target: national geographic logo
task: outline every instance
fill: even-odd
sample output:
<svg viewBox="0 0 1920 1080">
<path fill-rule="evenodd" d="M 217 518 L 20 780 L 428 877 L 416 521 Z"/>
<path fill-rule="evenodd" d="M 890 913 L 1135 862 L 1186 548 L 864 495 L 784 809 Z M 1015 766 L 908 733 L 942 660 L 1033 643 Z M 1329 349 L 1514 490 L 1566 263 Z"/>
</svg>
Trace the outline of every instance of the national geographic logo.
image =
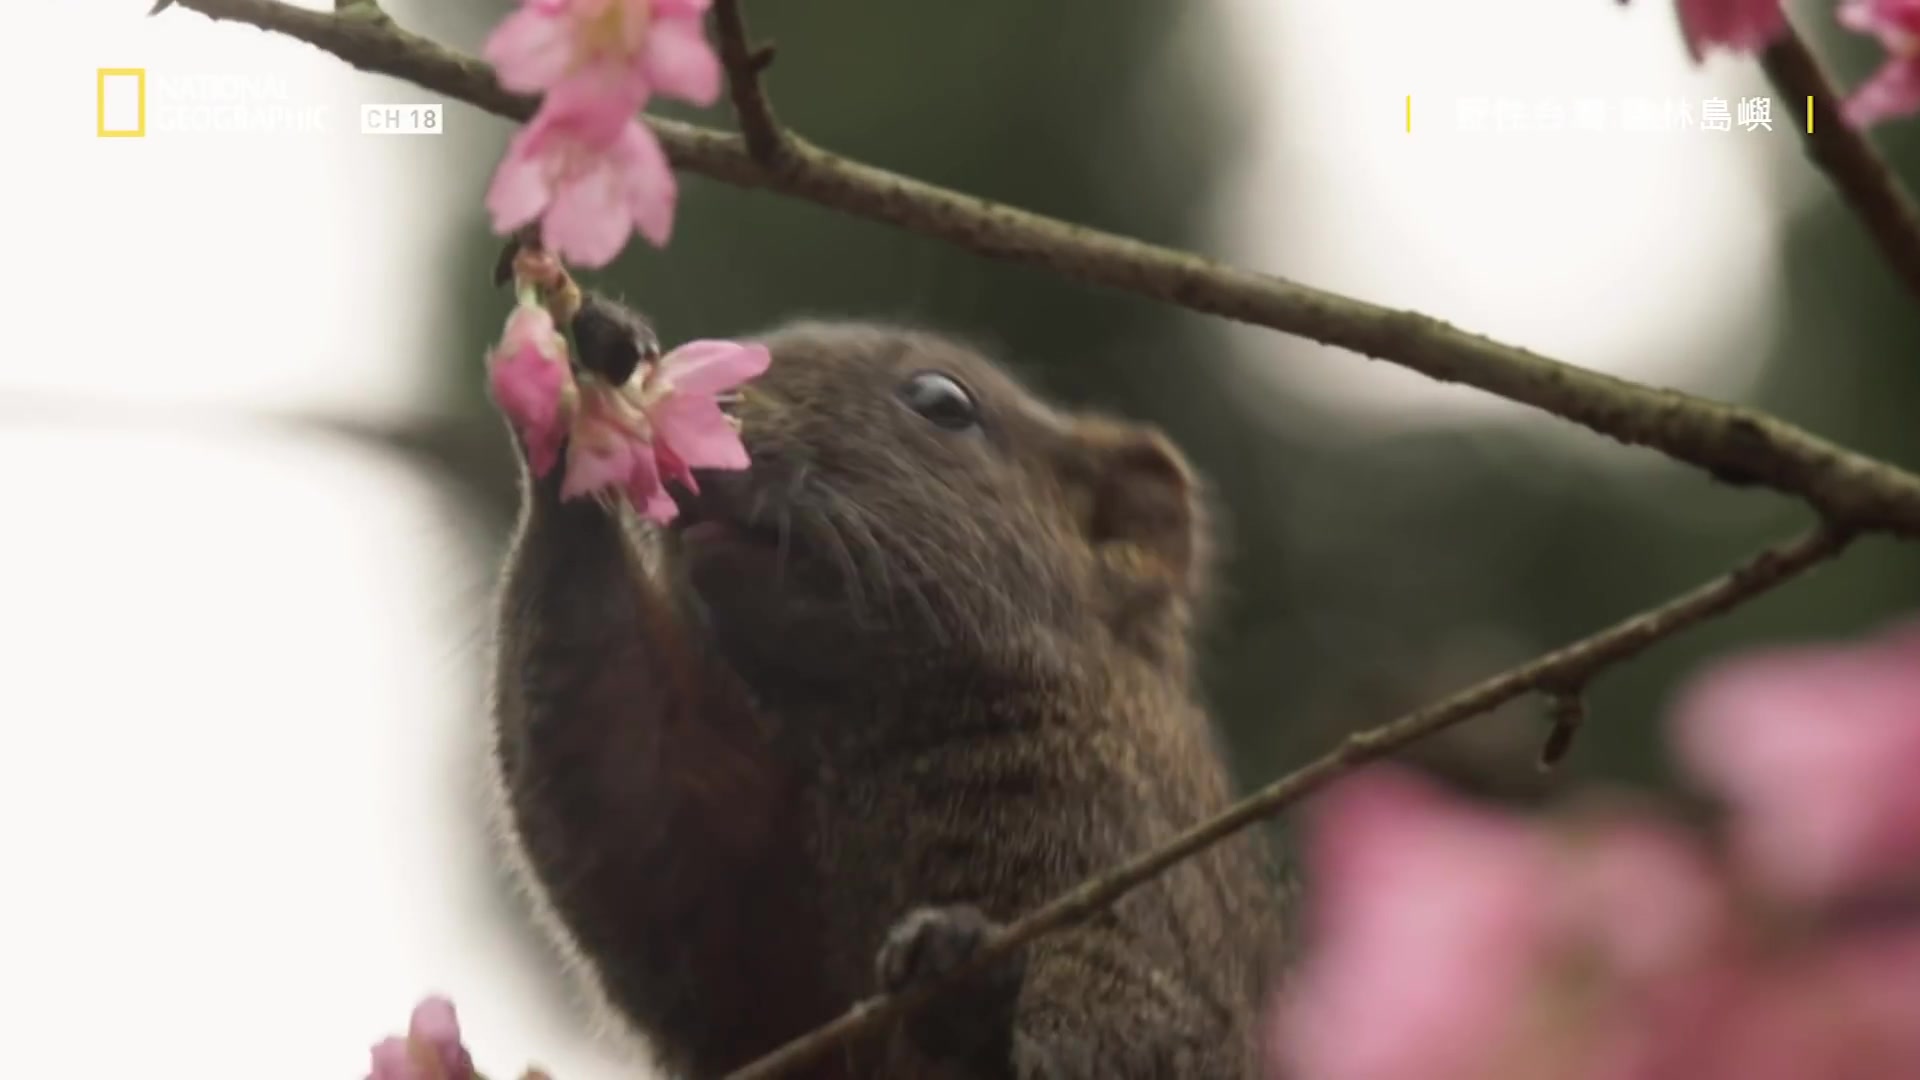
<svg viewBox="0 0 1920 1080">
<path fill-rule="evenodd" d="M 99 68 L 96 77 L 96 124 L 98 137 L 144 137 L 146 133 L 146 72 L 139 68 Z"/>
<path fill-rule="evenodd" d="M 156 74 L 142 68 L 98 68 L 96 75 L 96 133 L 99 137 L 140 138 L 152 134 L 270 136 L 324 133 L 329 130 L 329 107 L 312 100 L 312 95 L 296 94 L 284 78 L 246 74 Z"/>
</svg>

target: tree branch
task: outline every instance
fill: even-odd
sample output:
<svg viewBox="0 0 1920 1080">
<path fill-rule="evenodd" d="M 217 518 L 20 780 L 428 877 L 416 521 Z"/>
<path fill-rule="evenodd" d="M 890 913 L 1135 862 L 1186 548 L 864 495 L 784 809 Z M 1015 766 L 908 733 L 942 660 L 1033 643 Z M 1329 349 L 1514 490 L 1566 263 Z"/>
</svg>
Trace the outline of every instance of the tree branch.
<svg viewBox="0 0 1920 1080">
<path fill-rule="evenodd" d="M 771 60 L 771 53 L 754 51 L 739 0 L 717 0 L 714 7 L 720 56 L 725 67 L 737 121 L 749 155 L 766 169 L 777 172 L 785 161 L 786 137 L 773 112 L 761 81 L 762 72 Z"/>
<path fill-rule="evenodd" d="M 1842 119 L 1842 97 L 1803 38 L 1791 26 L 1783 37 L 1761 54 L 1761 64 L 1775 87 L 1788 98 L 1789 106 L 1806 135 L 1806 150 L 1811 160 L 1825 173 L 1865 227 L 1870 238 L 1910 293 L 1920 299 L 1920 213 L 1888 164 L 1863 134 Z M 1808 130 L 1808 98 L 1815 102 L 1813 130 Z"/>
<path fill-rule="evenodd" d="M 756 161 L 742 138 L 692 125 L 649 117 L 674 166 L 735 185 L 764 188 L 942 239 L 982 255 L 1051 270 L 1063 276 L 1290 333 L 1401 365 L 1441 381 L 1459 382 L 1557 415 L 1627 444 L 1648 447 L 1706 470 L 1727 483 L 1762 485 L 1803 498 L 1834 524 L 1920 537 L 1920 476 L 1852 451 L 1759 412 L 1615 378 L 1487 339 L 1418 313 L 1396 310 L 953 192 L 828 153 L 789 133 L 782 136 L 783 167 L 773 171 Z M 401 78 L 510 119 L 527 120 L 538 102 L 502 89 L 485 63 L 408 32 L 381 14 L 335 15 L 297 8 L 275 0 L 177 0 L 178 7 L 287 34 L 328 51 L 360 69 Z"/>
<path fill-rule="evenodd" d="M 986 967 L 1037 937 L 1084 919 L 1175 864 L 1302 799 L 1338 777 L 1445 728 L 1498 707 L 1530 691 L 1558 694 L 1565 687 L 1583 685 L 1603 670 L 1638 655 L 1653 644 L 1761 594 L 1843 551 L 1851 536 L 1822 527 L 1798 539 L 1768 548 L 1737 568 L 1673 600 L 1387 724 L 1350 735 L 1335 750 L 1277 780 L 1162 845 L 1090 879 L 1005 927 L 948 980 L 923 985 L 896 996 L 863 1000 L 841 1016 L 729 1075 L 725 1080 L 770 1080 L 925 1004 L 948 985 Z"/>
</svg>

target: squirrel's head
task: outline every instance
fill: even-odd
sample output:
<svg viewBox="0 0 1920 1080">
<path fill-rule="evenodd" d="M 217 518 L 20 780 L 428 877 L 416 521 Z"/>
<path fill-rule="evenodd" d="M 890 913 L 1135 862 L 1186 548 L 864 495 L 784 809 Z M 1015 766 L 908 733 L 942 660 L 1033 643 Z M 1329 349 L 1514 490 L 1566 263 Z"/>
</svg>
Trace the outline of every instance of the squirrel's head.
<svg viewBox="0 0 1920 1080">
<path fill-rule="evenodd" d="M 825 684 L 881 661 L 924 669 L 1007 672 L 1072 659 L 1098 634 L 1162 668 L 1187 672 L 1191 613 L 1208 580 L 1209 535 L 1197 478 L 1180 452 L 1155 429 L 1104 417 L 1063 412 L 1043 403 L 994 362 L 954 340 L 922 331 L 876 324 L 805 322 L 763 336 L 773 356 L 769 371 L 747 386 L 734 410 L 753 464 L 744 472 L 700 472 L 698 496 L 675 492 L 683 510 L 669 530 L 668 560 L 695 617 L 704 620 L 736 665 Z"/>
</svg>

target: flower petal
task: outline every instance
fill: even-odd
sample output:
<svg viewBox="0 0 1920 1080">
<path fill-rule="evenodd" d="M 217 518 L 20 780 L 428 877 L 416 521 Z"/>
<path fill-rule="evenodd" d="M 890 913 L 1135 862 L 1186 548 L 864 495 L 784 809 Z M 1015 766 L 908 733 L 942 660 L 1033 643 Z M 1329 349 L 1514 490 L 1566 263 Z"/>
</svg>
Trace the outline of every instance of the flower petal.
<svg viewBox="0 0 1920 1080">
<path fill-rule="evenodd" d="M 1283 1075 L 1311 1078 L 1499 1076 L 1496 1065 L 1534 987 L 1532 971 L 1553 927 L 1540 901 L 1557 870 L 1545 841 L 1529 826 L 1447 796 L 1406 770 L 1382 765 L 1333 786 L 1311 807 L 1304 853 L 1308 879 L 1316 884 L 1306 906 L 1307 956 L 1280 1005 L 1270 1050 Z"/>
<path fill-rule="evenodd" d="M 565 341 L 556 332 L 551 316 L 539 306 L 520 305 L 510 317 L 500 348 L 492 355 L 488 382 L 495 402 L 525 444 L 534 476 L 543 476 L 552 469 L 565 438 L 563 404 L 571 376 L 567 367 Z"/>
<path fill-rule="evenodd" d="M 621 179 L 611 162 L 602 161 L 561 182 L 542 222 L 542 243 L 568 262 L 587 268 L 603 268 L 618 255 L 631 231 L 631 222 L 621 191 Z"/>
<path fill-rule="evenodd" d="M 1571 831 L 1559 853 L 1565 861 L 1555 900 L 1564 930 L 1599 947 L 1608 966 L 1619 976 L 1645 984 L 1686 967 L 1727 940 L 1733 925 L 1733 904 L 1714 868 L 1691 835 L 1663 820 L 1649 816 L 1613 815 Z"/>
<path fill-rule="evenodd" d="M 563 499 L 572 499 L 606 490 L 625 488 L 635 468 L 634 456 L 636 443 L 630 436 L 596 419 L 586 419 L 576 424 L 567 459 L 561 494 Z"/>
<path fill-rule="evenodd" d="M 406 1039 L 399 1037 L 389 1037 L 371 1048 L 371 1069 L 367 1080 L 427 1080 L 415 1063 Z"/>
<path fill-rule="evenodd" d="M 641 234 L 657 247 L 665 247 L 670 240 L 677 197 L 677 182 L 667 158 L 652 130 L 638 120 L 629 120 L 614 150 L 615 166 L 621 178 L 624 200 L 624 212 Z"/>
<path fill-rule="evenodd" d="M 545 163 L 535 154 L 537 131 L 524 129 L 514 136 L 489 185 L 485 200 L 496 233 L 510 233 L 536 219 L 545 211 L 552 198 Z"/>
<path fill-rule="evenodd" d="M 551 469 L 565 436 L 561 421 L 561 404 L 567 374 L 560 366 L 535 354 L 521 352 L 502 359 L 490 371 L 490 383 L 496 403 L 526 444 L 530 464 L 536 476 L 543 476 Z"/>
<path fill-rule="evenodd" d="M 516 352 L 531 350 L 544 355 L 558 357 L 564 349 L 564 342 L 559 339 L 551 313 L 542 306 L 528 304 L 516 305 L 509 316 L 502 338 L 501 348 L 503 352 Z"/>
<path fill-rule="evenodd" d="M 698 17 L 669 17 L 663 14 L 650 28 L 643 46 L 641 67 L 651 88 L 657 92 L 701 106 L 710 106 L 718 100 L 722 86 L 722 68 L 718 57 L 706 38 L 704 24 Z"/>
<path fill-rule="evenodd" d="M 699 494 L 699 486 L 692 470 L 685 461 L 678 456 L 668 444 L 661 442 L 654 446 L 656 462 L 663 486 L 666 481 L 672 481 L 678 483 L 694 494 Z"/>
<path fill-rule="evenodd" d="M 685 343 L 670 352 L 660 360 L 660 375 L 677 394 L 715 395 L 733 389 L 765 372 L 772 362 L 770 352 L 766 345 L 703 339 Z"/>
<path fill-rule="evenodd" d="M 508 15 L 488 37 L 481 54 L 493 66 L 501 86 L 519 93 L 532 93 L 548 89 L 563 78 L 576 59 L 577 51 L 573 22 L 563 14 L 538 5 L 528 5 Z"/>
<path fill-rule="evenodd" d="M 583 69 L 561 81 L 548 91 L 531 125 L 553 129 L 580 143 L 601 147 L 611 144 L 646 103 L 649 91 L 644 78 L 638 70 L 628 66 L 600 63 Z"/>
<path fill-rule="evenodd" d="M 1844 0 L 1836 11 L 1836 20 L 1842 27 L 1859 33 L 1874 35 L 1888 50 L 1903 51 L 1920 35 L 1920 0 Z"/>
<path fill-rule="evenodd" d="M 474 1071 L 471 1058 L 463 1044 L 456 1012 L 452 1003 L 444 997 L 435 996 L 424 999 L 416 1006 L 410 1021 L 409 1040 L 428 1049 L 438 1059 L 442 1075 L 436 1080 L 472 1080 Z"/>
<path fill-rule="evenodd" d="M 665 491 L 655 463 L 653 449 L 643 444 L 635 444 L 631 468 L 624 482 L 623 489 L 631 506 L 643 516 L 664 524 L 677 515 L 677 506 Z"/>
<path fill-rule="evenodd" d="M 736 430 L 714 400 L 708 397 L 674 393 L 648 410 L 649 420 L 653 426 L 655 444 L 670 448 L 672 454 L 687 467 L 713 469 L 746 469 L 750 463 L 749 456 Z"/>
<path fill-rule="evenodd" d="M 644 129 L 632 115 L 644 93 L 644 83 L 632 75 L 610 75 L 603 70 L 569 78 L 548 93 L 535 117 L 514 139 L 489 196 L 497 231 L 508 232 L 542 216 L 542 245 L 568 261 L 595 268 L 608 264 L 624 245 L 632 229 L 631 180 L 623 171 L 650 168 L 672 179 L 663 154 L 647 132 L 644 145 L 636 145 L 634 131 Z M 643 176 L 641 183 L 658 183 L 657 176 Z M 644 154 L 651 147 L 654 161 L 650 163 Z M 671 196 L 665 210 L 671 215 Z"/>
<path fill-rule="evenodd" d="M 1755 872 L 1794 896 L 1829 898 L 1920 874 L 1920 623 L 1866 642 L 1761 650 L 1720 664 L 1698 679 L 1676 706 L 1675 736 L 1679 753 L 1691 771 L 1736 809 L 1736 844 Z"/>
<path fill-rule="evenodd" d="M 1842 108 L 1843 117 L 1850 126 L 1863 129 L 1920 111 L 1920 60 L 1904 58 L 1889 61 L 1844 100 Z"/>
<path fill-rule="evenodd" d="M 643 502 L 635 504 L 635 508 L 641 516 L 662 525 L 668 524 L 678 516 L 678 507 L 672 497 L 662 488 L 656 488 Z"/>
<path fill-rule="evenodd" d="M 1684 40 L 1693 62 L 1700 63 L 1711 49 L 1718 47 L 1734 53 L 1754 53 L 1764 48 L 1786 31 L 1786 23 L 1780 0 L 1678 0 L 1677 8 Z"/>
<path fill-rule="evenodd" d="M 1813 940 L 1792 952 L 1728 966 L 1709 988 L 1711 1006 L 1675 1040 L 1683 1056 L 1674 1054 L 1673 1067 L 1651 1075 L 1719 1080 L 1799 1080 L 1812 1077 L 1908 1078 L 1920 1075 L 1920 936 L 1911 925 L 1896 926 Z"/>
</svg>

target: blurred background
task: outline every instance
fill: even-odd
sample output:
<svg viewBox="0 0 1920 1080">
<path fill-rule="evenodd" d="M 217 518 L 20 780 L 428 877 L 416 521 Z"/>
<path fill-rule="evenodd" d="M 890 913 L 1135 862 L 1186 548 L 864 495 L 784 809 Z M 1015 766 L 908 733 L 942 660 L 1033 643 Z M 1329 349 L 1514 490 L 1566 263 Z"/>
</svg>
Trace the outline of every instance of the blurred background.
<svg viewBox="0 0 1920 1080">
<path fill-rule="evenodd" d="M 480 197 L 510 126 L 455 103 L 438 138 L 362 137 L 358 105 L 436 100 L 295 42 L 178 10 L 145 20 L 146 0 L 28 0 L 0 45 L 10 116 L 11 346 L 1 358 L 0 839 L 10 870 L 0 937 L 0 1045 L 22 1075 L 364 1076 L 366 1048 L 429 990 L 455 997 L 481 1062 L 503 1073 L 535 1060 L 564 1080 L 634 1075 L 590 1024 L 490 858 L 481 805 L 489 594 L 516 502 L 504 435 L 482 396 L 481 357 L 506 312 Z M 1920 468 L 1920 320 L 1833 194 L 1804 162 L 1788 103 L 1774 100 L 1772 131 L 1626 130 L 1629 109 L 1771 94 L 1751 63 L 1687 64 L 1670 3 L 1374 0 L 980 0 L 962 5 L 762 0 L 748 5 L 756 30 L 780 42 L 769 84 L 783 119 L 828 148 L 960 190 L 1424 312 L 1580 365 L 1764 408 L 1853 448 Z M 1211 477 L 1229 531 L 1224 603 L 1206 639 L 1207 687 L 1248 784 L 1270 778 L 1337 739 L 1670 596 L 1805 523 L 1804 511 L 1502 401 L 1297 340 L 1083 287 L 800 203 L 686 176 L 674 244 L 665 254 L 638 243 L 594 283 L 651 312 L 667 340 L 743 334 L 799 314 L 911 319 L 986 341 L 1051 397 L 1161 423 Z M 1874 539 L 1837 564 L 1608 675 L 1593 689 L 1591 721 L 1560 772 L 1536 771 L 1542 709 L 1525 701 L 1422 749 L 1422 760 L 1468 788 L 1535 802 L 1595 786 L 1669 784 L 1660 720 L 1675 692 L 1704 661 L 1760 643 L 1862 634 L 1920 603 L 1920 557 Z M 146 67 L 150 82 L 146 139 L 94 136 L 97 68 Z M 392 0 L 403 25 L 472 51 L 506 5 Z M 1879 58 L 1811 2 L 1795 13 L 1849 87 Z M 1539 121 L 1597 98 L 1611 113 L 1603 131 L 1541 130 Z M 1920 176 L 1920 124 L 1877 136 L 1906 176 Z"/>
</svg>

